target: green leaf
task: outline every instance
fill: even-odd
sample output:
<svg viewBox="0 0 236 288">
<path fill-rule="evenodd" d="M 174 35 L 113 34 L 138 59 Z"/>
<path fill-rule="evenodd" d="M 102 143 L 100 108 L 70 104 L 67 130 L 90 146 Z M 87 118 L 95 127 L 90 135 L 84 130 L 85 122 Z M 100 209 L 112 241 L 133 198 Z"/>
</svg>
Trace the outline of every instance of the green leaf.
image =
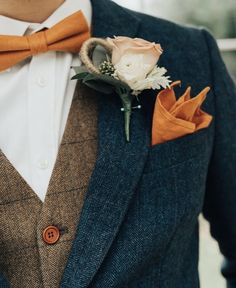
<svg viewBox="0 0 236 288">
<path fill-rule="evenodd" d="M 101 75 L 97 75 L 97 79 L 101 79 L 100 80 L 110 84 L 116 87 L 123 87 L 127 89 L 128 90 L 130 90 L 129 86 L 125 83 L 121 81 L 116 79 L 113 77 L 108 75 L 100 74 Z"/>
<path fill-rule="evenodd" d="M 116 91 L 119 95 L 122 94 L 128 94 L 131 90 L 129 86 L 127 84 L 108 75 L 91 73 L 87 71 L 83 71 L 84 69 L 80 70 L 84 72 L 81 72 L 75 75 L 72 79 L 82 80 L 83 83 L 89 87 L 103 93 L 108 94 L 113 93 L 111 92 Z"/>
<path fill-rule="evenodd" d="M 84 81 L 83 79 L 83 83 L 89 87 L 99 92 L 106 94 L 110 94 L 114 91 L 114 87 L 110 86 L 112 85 L 107 84 L 97 81 L 89 80 L 91 81 Z"/>
<path fill-rule="evenodd" d="M 90 73 L 88 72 L 82 72 L 78 74 L 77 74 L 70 79 L 72 80 L 76 80 L 74 79 L 80 80 L 84 80 L 82 79 L 86 78 L 86 76 Z"/>
</svg>

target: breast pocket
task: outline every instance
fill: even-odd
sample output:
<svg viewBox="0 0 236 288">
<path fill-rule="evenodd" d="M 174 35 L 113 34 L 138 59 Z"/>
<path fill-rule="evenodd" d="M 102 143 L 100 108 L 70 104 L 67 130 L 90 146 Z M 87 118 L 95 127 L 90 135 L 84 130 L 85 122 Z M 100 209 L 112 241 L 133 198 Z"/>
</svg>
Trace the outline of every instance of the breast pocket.
<svg viewBox="0 0 236 288">
<path fill-rule="evenodd" d="M 165 142 L 165 143 L 155 145 L 150 148 L 148 158 L 144 170 L 144 174 L 151 173 L 159 169 L 168 168 L 193 159 L 205 159 L 210 157 L 211 151 L 212 142 L 213 134 L 212 127 L 208 127 L 192 134 L 187 135 L 177 139 Z"/>
<path fill-rule="evenodd" d="M 156 145 L 150 148 L 148 159 L 144 169 L 141 184 L 141 189 L 147 199 L 151 198 L 155 208 L 155 212 L 160 217 L 166 221 L 166 225 L 173 228 L 174 223 L 179 223 L 184 216 L 185 220 L 195 217 L 200 213 L 204 199 L 206 178 L 208 171 L 208 167 L 211 155 L 213 135 L 212 128 L 202 129 L 196 133 L 171 141 Z"/>
</svg>

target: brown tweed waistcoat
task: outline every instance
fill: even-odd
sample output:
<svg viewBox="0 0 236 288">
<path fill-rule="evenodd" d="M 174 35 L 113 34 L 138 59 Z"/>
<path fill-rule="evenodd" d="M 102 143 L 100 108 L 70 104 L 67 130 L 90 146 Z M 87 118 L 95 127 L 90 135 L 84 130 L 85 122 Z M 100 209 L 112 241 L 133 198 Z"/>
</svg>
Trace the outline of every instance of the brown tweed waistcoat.
<svg viewBox="0 0 236 288">
<path fill-rule="evenodd" d="M 44 203 L 38 197 L 0 150 L 0 271 L 5 274 L 12 287 L 47 288 L 59 287 L 60 282 L 75 234 L 76 229 L 90 177 L 95 163 L 97 148 L 97 106 L 96 95 L 84 87 L 79 87 L 73 99 L 65 130 Z M 44 228 L 51 225 L 57 226 L 60 231 L 59 241 L 53 245 L 46 244 L 43 240 L 42 235 Z"/>
</svg>

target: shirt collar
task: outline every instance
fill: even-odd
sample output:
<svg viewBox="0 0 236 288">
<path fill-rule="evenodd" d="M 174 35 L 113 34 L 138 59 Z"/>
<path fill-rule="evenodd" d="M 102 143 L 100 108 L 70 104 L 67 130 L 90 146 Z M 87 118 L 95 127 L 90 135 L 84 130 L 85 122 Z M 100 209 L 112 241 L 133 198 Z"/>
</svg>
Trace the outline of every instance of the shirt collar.
<svg viewBox="0 0 236 288">
<path fill-rule="evenodd" d="M 53 14 L 42 23 L 31 23 L 18 20 L 3 16 L 0 15 L 0 35 L 13 35 L 22 36 L 26 33 L 28 34 L 34 32 L 36 32 L 44 28 L 50 28 L 54 25 L 68 16 L 80 10 L 82 10 L 89 25 L 91 27 L 92 11 L 92 6 L 89 0 L 81 0 L 77 1 L 73 0 L 67 0 L 56 10 L 55 10 Z"/>
<path fill-rule="evenodd" d="M 17 20 L 0 15 L 0 35 L 15 35 L 19 36 L 24 35 L 25 31 L 26 31 L 30 24 L 30 23 L 22 21 Z"/>
</svg>

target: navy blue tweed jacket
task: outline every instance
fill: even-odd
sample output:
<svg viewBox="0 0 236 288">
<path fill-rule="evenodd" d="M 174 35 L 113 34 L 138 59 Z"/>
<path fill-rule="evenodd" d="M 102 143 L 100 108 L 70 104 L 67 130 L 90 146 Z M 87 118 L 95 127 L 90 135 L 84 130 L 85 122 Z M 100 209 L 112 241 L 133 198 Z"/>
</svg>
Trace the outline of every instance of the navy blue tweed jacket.
<svg viewBox="0 0 236 288">
<path fill-rule="evenodd" d="M 214 116 L 214 120 L 209 127 L 194 134 L 158 145 L 150 147 L 152 114 L 156 93 L 150 92 L 141 94 L 142 110 L 135 110 L 132 116 L 131 131 L 131 143 L 126 144 L 123 132 L 123 116 L 120 110 L 121 104 L 115 95 L 100 95 L 99 122 L 99 148 L 96 164 L 90 182 L 76 236 L 61 283 L 62 288 L 200 288 L 198 273 L 199 236 L 198 223 L 198 215 L 202 212 L 210 222 L 212 235 L 217 239 L 221 251 L 226 258 L 222 271 L 230 288 L 236 287 L 236 89 L 223 63 L 215 41 L 206 30 L 180 26 L 170 22 L 127 10 L 108 0 L 92 0 L 93 10 L 93 36 L 100 37 L 119 35 L 142 38 L 160 43 L 164 50 L 159 65 L 166 67 L 173 80 L 182 80 L 183 87 L 178 90 L 179 96 L 189 84 L 194 96 L 208 84 L 212 88 L 202 109 Z M 8 287 L 4 277 L 0 277 L 0 287 Z"/>
</svg>

